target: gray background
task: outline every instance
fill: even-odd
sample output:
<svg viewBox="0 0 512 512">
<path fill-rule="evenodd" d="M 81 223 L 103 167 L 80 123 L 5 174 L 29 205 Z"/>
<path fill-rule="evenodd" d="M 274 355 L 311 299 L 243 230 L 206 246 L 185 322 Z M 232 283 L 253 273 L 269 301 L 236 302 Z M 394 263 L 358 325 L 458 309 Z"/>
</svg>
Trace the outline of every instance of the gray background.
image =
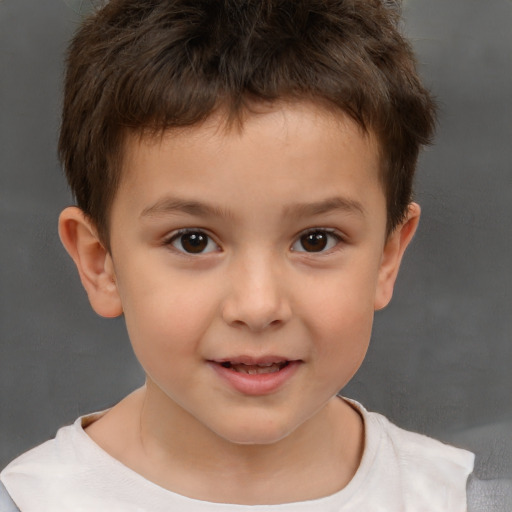
<svg viewBox="0 0 512 512">
<path fill-rule="evenodd" d="M 369 409 L 381 411 L 401 426 L 450 441 L 479 451 L 479 473 L 485 477 L 501 476 L 510 470 L 510 432 L 512 428 L 512 257 L 512 1 L 506 0 L 409 0 L 405 7 L 406 31 L 414 40 L 423 76 L 442 104 L 437 143 L 423 155 L 417 182 L 417 198 L 424 210 L 420 229 L 406 258 L 391 306 L 377 314 L 372 345 L 362 369 L 343 393 L 362 401 Z M 0 0 L 0 468 L 16 455 L 54 435 L 57 428 L 84 413 L 108 407 L 143 382 L 143 375 L 129 347 L 122 320 L 103 320 L 92 313 L 71 262 L 60 245 L 56 230 L 58 212 L 71 201 L 56 156 L 63 51 L 67 40 L 78 23 L 81 0 Z"/>
</svg>

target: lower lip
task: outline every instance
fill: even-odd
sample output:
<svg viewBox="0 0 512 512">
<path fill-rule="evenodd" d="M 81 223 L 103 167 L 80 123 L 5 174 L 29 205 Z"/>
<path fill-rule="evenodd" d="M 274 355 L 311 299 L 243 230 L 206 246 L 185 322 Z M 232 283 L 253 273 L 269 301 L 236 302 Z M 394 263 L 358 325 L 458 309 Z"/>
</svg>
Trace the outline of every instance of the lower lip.
<svg viewBox="0 0 512 512">
<path fill-rule="evenodd" d="M 267 395 L 277 391 L 293 376 L 301 364 L 300 361 L 292 361 L 279 371 L 270 373 L 252 374 L 241 373 L 225 367 L 218 363 L 210 362 L 210 364 L 217 373 L 233 388 L 239 392 L 247 395 L 256 396 Z"/>
</svg>

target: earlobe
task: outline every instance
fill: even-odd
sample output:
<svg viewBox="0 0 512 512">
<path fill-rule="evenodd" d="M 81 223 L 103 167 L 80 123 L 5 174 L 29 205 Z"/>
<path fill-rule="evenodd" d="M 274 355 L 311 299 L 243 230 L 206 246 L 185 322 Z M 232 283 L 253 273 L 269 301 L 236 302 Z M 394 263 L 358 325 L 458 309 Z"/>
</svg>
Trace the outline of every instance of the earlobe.
<svg viewBox="0 0 512 512">
<path fill-rule="evenodd" d="M 406 249 L 413 237 L 418 225 L 421 211 L 419 205 L 412 202 L 409 206 L 406 218 L 389 236 L 386 242 L 383 253 L 380 267 L 374 306 L 375 310 L 383 309 L 390 302 L 403 255 Z"/>
<path fill-rule="evenodd" d="M 104 317 L 116 317 L 122 314 L 122 306 L 116 283 L 114 268 L 111 256 L 108 251 L 100 241 L 96 229 L 80 208 L 74 207 L 68 207 L 61 214 L 59 218 L 59 235 L 64 246 L 76 265 L 82 283 L 87 293 L 91 305 L 95 312 Z"/>
</svg>

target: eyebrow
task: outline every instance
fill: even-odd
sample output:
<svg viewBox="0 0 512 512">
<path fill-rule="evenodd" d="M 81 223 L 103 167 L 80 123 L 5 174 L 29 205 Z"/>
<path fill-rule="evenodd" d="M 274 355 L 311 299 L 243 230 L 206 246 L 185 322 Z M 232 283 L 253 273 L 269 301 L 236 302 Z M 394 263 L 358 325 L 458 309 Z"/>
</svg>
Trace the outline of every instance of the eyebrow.
<svg viewBox="0 0 512 512">
<path fill-rule="evenodd" d="M 229 210 L 216 206 L 193 200 L 189 200 L 171 197 L 167 197 L 160 200 L 143 210 L 139 217 L 158 217 L 163 215 L 184 213 L 190 215 L 200 217 L 210 217 L 233 218 L 234 216 Z M 293 216 L 301 218 L 315 216 L 337 211 L 361 215 L 365 216 L 365 211 L 361 203 L 351 199 L 340 197 L 333 197 L 318 202 L 293 204 L 284 208 L 284 216 Z"/>
<path fill-rule="evenodd" d="M 297 204 L 292 205 L 285 208 L 285 215 L 291 215 L 299 217 L 307 217 L 320 215 L 336 211 L 340 211 L 352 214 L 365 215 L 365 210 L 361 203 L 355 200 L 336 196 L 320 201 L 311 203 Z"/>
<path fill-rule="evenodd" d="M 223 208 L 207 204 L 193 200 L 188 200 L 170 197 L 166 197 L 158 201 L 151 206 L 144 209 L 140 215 L 140 217 L 154 217 L 171 214 L 183 213 L 199 217 L 213 216 L 218 217 L 232 217 L 231 213 L 227 210 Z"/>
</svg>

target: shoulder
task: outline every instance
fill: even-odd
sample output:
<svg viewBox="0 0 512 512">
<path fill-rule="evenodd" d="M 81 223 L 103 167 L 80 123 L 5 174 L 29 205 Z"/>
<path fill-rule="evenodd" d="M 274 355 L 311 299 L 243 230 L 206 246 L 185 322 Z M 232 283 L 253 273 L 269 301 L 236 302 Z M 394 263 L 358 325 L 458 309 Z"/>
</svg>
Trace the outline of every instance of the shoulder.
<svg viewBox="0 0 512 512">
<path fill-rule="evenodd" d="M 354 401 L 349 402 L 358 409 L 364 420 L 367 445 L 373 446 L 383 456 L 388 456 L 401 468 L 415 472 L 429 472 L 434 469 L 443 473 L 453 473 L 464 478 L 464 483 L 473 469 L 475 455 L 471 452 L 442 442 L 425 435 L 403 429 L 392 423 L 384 416 L 375 412 L 369 412 L 360 404 Z"/>
<path fill-rule="evenodd" d="M 458 448 L 422 434 L 405 430 L 395 425 L 382 415 L 375 413 L 369 413 L 380 425 L 387 441 L 399 457 L 400 464 L 410 469 L 418 468 L 428 470 L 432 468 L 443 473 L 447 473 L 462 474 L 466 478 L 472 472 L 475 458 L 474 454 L 464 449 Z"/>
<path fill-rule="evenodd" d="M 83 480 L 85 472 L 92 470 L 88 465 L 92 443 L 88 439 L 81 425 L 86 418 L 80 418 L 72 425 L 61 428 L 57 433 L 56 437 L 22 454 L 5 467 L 0 474 L 0 480 L 4 489 L 0 489 L 23 511 L 44 511 L 52 509 L 45 505 L 51 495 L 57 496 L 66 490 L 75 479 Z M 0 506 L 0 512 L 5 511 Z M 12 510 L 6 507 L 6 511 Z M 5 508 L 4 502 L 0 501 Z"/>
<path fill-rule="evenodd" d="M 2 486 L 0 490 L 5 496 L 0 502 L 7 511 L 18 509 L 12 509 L 12 503 L 16 502 L 22 510 L 33 510 L 31 503 L 39 501 L 51 484 L 49 475 L 58 472 L 64 475 L 65 471 L 59 458 L 59 448 L 55 438 L 22 454 L 5 467 L 0 474 L 0 479 Z M 0 507 L 0 512 L 4 512 L 4 509 Z"/>
<path fill-rule="evenodd" d="M 466 450 L 449 445 L 425 435 L 405 430 L 395 425 L 379 414 L 371 413 L 381 426 L 383 434 L 383 450 L 387 452 L 390 457 L 394 457 L 403 481 L 411 488 L 420 491 L 428 484 L 438 489 L 443 489 L 447 492 L 457 493 L 461 491 L 465 491 L 467 479 L 473 470 L 474 462 L 474 454 Z"/>
<path fill-rule="evenodd" d="M 405 430 L 395 425 L 378 413 L 368 412 L 357 403 L 364 420 L 366 437 L 365 450 L 367 458 L 371 456 L 372 464 L 373 486 L 381 486 L 390 500 L 399 499 L 401 510 L 410 510 L 466 512 L 466 486 L 468 477 L 473 470 L 474 454 L 468 451 L 448 445 L 424 435 Z M 391 494 L 401 497 L 395 499 Z"/>
</svg>

